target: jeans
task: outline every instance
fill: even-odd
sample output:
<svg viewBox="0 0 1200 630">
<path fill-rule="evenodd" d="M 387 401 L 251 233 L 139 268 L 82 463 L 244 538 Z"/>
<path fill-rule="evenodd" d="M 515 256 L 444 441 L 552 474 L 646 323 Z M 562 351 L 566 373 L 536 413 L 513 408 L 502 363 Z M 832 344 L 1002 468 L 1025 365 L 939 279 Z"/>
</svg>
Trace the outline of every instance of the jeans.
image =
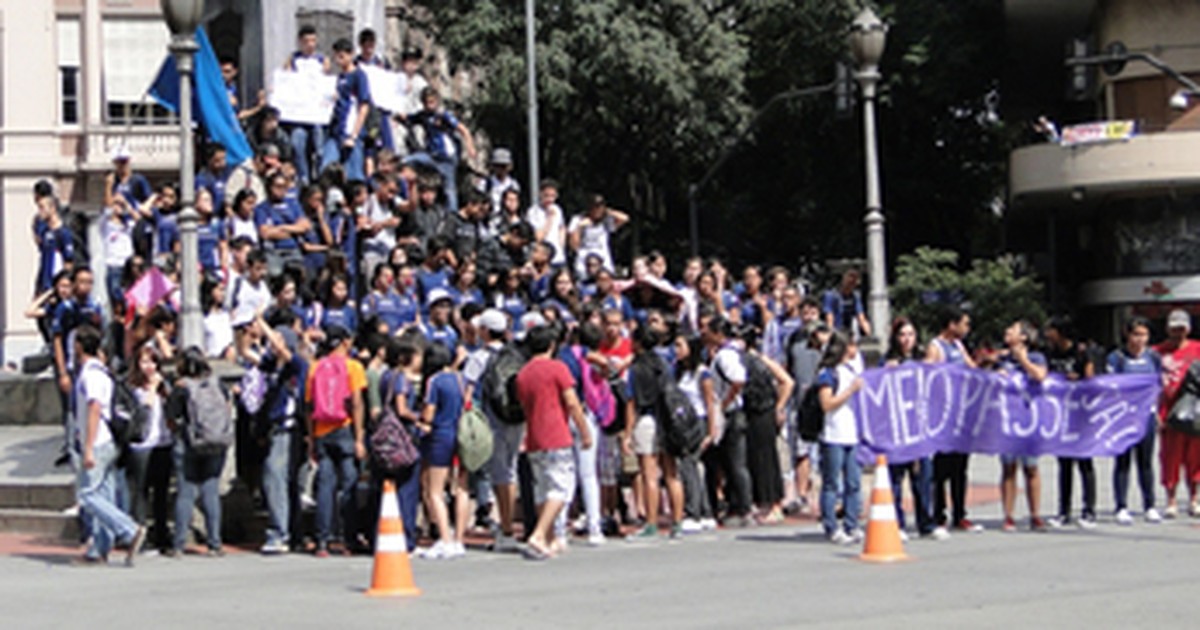
<svg viewBox="0 0 1200 630">
<path fill-rule="evenodd" d="M 572 449 L 577 478 L 577 484 L 582 496 L 589 535 L 597 535 L 601 533 L 600 489 L 598 476 L 597 459 L 600 432 L 590 411 L 585 411 L 592 442 L 588 449 L 582 448 L 576 426 L 572 423 L 570 427 L 574 442 Z M 555 525 L 556 536 L 563 536 L 564 540 L 568 538 L 567 525 L 568 509 L 559 512 Z M 571 497 L 566 503 L 570 503 Z"/>
<path fill-rule="evenodd" d="M 344 543 L 351 544 L 355 539 L 357 517 L 354 499 L 354 490 L 358 476 L 354 436 L 351 427 L 343 427 L 316 439 L 315 446 L 317 460 L 316 493 L 317 511 L 316 515 L 317 543 L 326 545 L 330 540 L 334 514 L 335 497 L 340 511 Z"/>
<path fill-rule="evenodd" d="M 221 500 L 219 490 L 220 476 L 225 464 L 226 452 L 222 451 L 215 454 L 200 454 L 187 447 L 182 440 L 176 440 L 173 452 L 177 483 L 177 493 L 175 509 L 174 550 L 183 551 L 190 526 L 193 508 L 198 494 L 205 519 L 206 543 L 210 550 L 221 549 Z"/>
<path fill-rule="evenodd" d="M 1073 467 L 1078 466 L 1080 474 L 1083 498 L 1082 516 L 1086 519 L 1095 519 L 1096 478 L 1092 458 L 1083 458 L 1079 459 L 1060 457 L 1058 461 L 1059 471 L 1059 516 L 1064 519 L 1070 519 L 1073 485 Z"/>
<path fill-rule="evenodd" d="M 378 470 L 372 470 L 372 477 L 377 481 L 373 486 L 373 497 L 372 504 L 376 506 L 374 512 L 378 514 L 381 501 L 383 480 L 388 479 L 393 480 L 395 484 L 401 519 L 403 523 L 408 552 L 412 553 L 416 548 L 419 537 L 419 532 L 417 522 L 417 516 L 421 503 L 421 489 L 420 485 L 421 465 L 419 460 L 412 466 L 394 473 L 388 473 Z"/>
<path fill-rule="evenodd" d="M 296 483 L 296 472 L 300 462 L 300 455 L 298 447 L 302 443 L 294 427 L 276 427 L 270 432 L 268 449 L 263 464 L 262 488 L 268 512 L 268 523 L 266 538 L 268 544 L 299 542 L 293 534 L 298 534 L 299 512 L 299 489 Z"/>
<path fill-rule="evenodd" d="M 116 476 L 120 473 L 116 467 L 117 453 L 115 445 L 111 442 L 93 447 L 94 466 L 90 469 L 84 468 L 80 457 L 77 478 L 77 492 L 80 505 L 92 518 L 92 540 L 86 554 L 90 558 L 105 558 L 115 542 L 129 542 L 136 534 L 138 525 L 131 517 L 117 507 L 114 500 Z"/>
<path fill-rule="evenodd" d="M 314 153 L 321 150 L 325 143 L 325 128 L 320 125 L 296 125 L 290 129 L 290 135 L 297 175 L 302 183 L 307 184 L 314 180 L 316 175 L 310 171 L 310 156 Z"/>
<path fill-rule="evenodd" d="M 1155 500 L 1153 465 L 1153 458 L 1156 429 L 1155 420 L 1152 416 L 1148 421 L 1150 424 L 1143 439 L 1116 458 L 1113 474 L 1113 480 L 1116 508 L 1119 511 L 1127 508 L 1127 501 L 1131 463 L 1136 455 L 1138 471 L 1138 479 L 1143 501 L 1143 508 L 1147 510 L 1154 506 Z"/>
<path fill-rule="evenodd" d="M 861 504 L 860 494 L 861 468 L 856 456 L 856 446 L 821 443 L 821 465 L 822 485 L 820 495 L 821 521 L 826 536 L 831 535 L 837 530 L 835 507 L 838 496 L 843 496 L 843 526 L 845 531 L 852 534 L 858 527 L 858 521 Z"/>
<path fill-rule="evenodd" d="M 167 445 L 146 449 L 130 449 L 129 454 L 129 461 L 127 473 L 130 489 L 130 514 L 138 524 L 145 524 L 149 504 L 154 526 L 151 532 L 151 541 L 157 549 L 167 549 L 172 545 L 168 524 L 169 487 L 172 468 L 172 446 Z M 149 500 L 153 493 L 153 501 Z"/>
<path fill-rule="evenodd" d="M 950 499 L 953 504 L 952 513 L 953 519 L 950 524 L 957 525 L 966 519 L 966 510 L 965 501 L 967 486 L 967 467 L 970 455 L 959 453 L 937 453 L 933 458 L 934 497 L 933 502 L 933 510 L 935 522 L 940 525 L 946 525 L 946 485 L 949 484 Z"/>
<path fill-rule="evenodd" d="M 750 512 L 751 489 L 751 479 L 747 464 L 747 422 L 745 413 L 740 410 L 726 412 L 726 426 L 724 434 L 718 446 L 710 450 L 711 456 L 706 456 L 706 463 L 711 462 L 720 465 L 726 475 L 726 495 L 729 505 L 728 515 L 733 516 L 745 516 Z M 716 492 L 718 479 L 716 475 L 708 474 L 706 481 L 711 505 L 717 505 Z"/>
<path fill-rule="evenodd" d="M 712 505 L 705 489 L 704 477 L 700 469 L 700 454 L 693 454 L 677 459 L 677 464 L 685 498 L 684 513 L 687 518 L 699 520 L 713 517 Z"/>
<path fill-rule="evenodd" d="M 905 515 L 902 505 L 902 492 L 903 478 L 908 475 L 918 533 L 924 535 L 931 533 L 934 528 L 930 500 L 933 471 L 932 458 L 926 457 L 909 463 L 888 465 L 899 527 L 902 531 L 905 527 Z"/>
<path fill-rule="evenodd" d="M 419 152 L 411 155 L 403 161 L 407 164 L 420 164 L 438 171 L 442 179 L 447 211 L 451 213 L 457 212 L 458 207 L 456 173 L 458 164 L 457 158 L 437 158 L 425 152 Z"/>
<path fill-rule="evenodd" d="M 325 139 L 321 152 L 320 170 L 322 171 L 334 163 L 340 163 L 343 167 L 347 181 L 365 181 L 364 161 L 365 163 L 364 141 L 361 135 L 355 141 L 351 148 L 344 147 L 343 140 L 336 136 L 330 135 Z"/>
</svg>

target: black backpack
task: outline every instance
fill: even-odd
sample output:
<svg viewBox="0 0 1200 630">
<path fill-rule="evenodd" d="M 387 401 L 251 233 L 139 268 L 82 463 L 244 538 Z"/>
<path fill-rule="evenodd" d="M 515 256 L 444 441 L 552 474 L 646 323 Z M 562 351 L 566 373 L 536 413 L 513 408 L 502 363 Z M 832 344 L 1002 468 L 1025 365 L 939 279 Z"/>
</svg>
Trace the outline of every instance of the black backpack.
<svg viewBox="0 0 1200 630">
<path fill-rule="evenodd" d="M 802 398 L 798 412 L 798 433 L 802 440 L 809 442 L 817 441 L 824 429 L 825 421 L 825 412 L 821 405 L 819 395 L 821 386 L 815 383 L 808 388 Z M 836 381 L 833 389 L 836 393 Z"/>
<path fill-rule="evenodd" d="M 528 360 L 523 350 L 515 344 L 508 344 L 495 353 L 489 360 L 481 380 L 483 397 L 495 418 L 506 424 L 522 424 L 526 419 L 516 392 L 516 377 Z"/>
<path fill-rule="evenodd" d="M 749 413 L 761 414 L 773 410 L 778 402 L 778 393 L 773 375 L 768 367 L 756 354 L 749 352 L 740 352 L 740 356 L 747 373 L 746 382 L 742 393 L 743 397 L 745 410 Z"/>
<path fill-rule="evenodd" d="M 668 453 L 676 457 L 684 457 L 697 452 L 707 433 L 707 425 L 696 413 L 689 399 L 670 376 L 669 372 L 664 372 L 661 387 L 660 411 L 659 415 L 664 437 L 664 445 Z"/>
<path fill-rule="evenodd" d="M 114 378 L 110 375 L 113 386 L 110 406 L 109 429 L 115 443 L 120 451 L 124 451 L 132 444 L 141 440 L 147 426 L 149 414 L 147 408 L 140 404 L 133 389 L 129 384 L 126 378 Z"/>
</svg>

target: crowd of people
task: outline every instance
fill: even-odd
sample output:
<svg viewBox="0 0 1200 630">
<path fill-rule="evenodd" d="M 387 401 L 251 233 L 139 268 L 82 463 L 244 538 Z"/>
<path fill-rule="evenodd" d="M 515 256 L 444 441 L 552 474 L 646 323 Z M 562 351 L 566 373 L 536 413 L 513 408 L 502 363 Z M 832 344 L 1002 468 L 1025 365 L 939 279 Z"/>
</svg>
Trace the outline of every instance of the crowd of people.
<svg viewBox="0 0 1200 630">
<path fill-rule="evenodd" d="M 468 528 L 484 531 L 491 549 L 543 560 L 564 552 L 573 538 L 598 546 L 619 535 L 639 541 L 784 520 L 784 514 L 817 514 L 830 541 L 846 544 L 862 538 L 857 422 L 848 403 L 865 363 L 855 344 L 871 332 L 852 269 L 837 287 L 816 296 L 783 267 L 747 266 L 736 279 L 719 260 L 688 259 L 677 282 L 662 254 L 650 253 L 618 266 L 611 240 L 630 219 L 596 193 L 571 217 L 558 203 L 560 185 L 549 178 L 527 196 L 512 176 L 513 152 L 494 147 L 487 176 L 458 177 L 460 144 L 474 154 L 470 133 L 427 86 L 412 113 L 376 112 L 356 65 L 379 63 L 372 34 L 333 43 L 333 65 L 319 53 L 315 31 L 305 26 L 287 66 L 295 71 L 338 72 L 339 103 L 328 127 L 279 123 L 278 113 L 261 104 L 242 116 L 256 153 L 252 164 L 230 166 L 222 146 L 207 146 L 194 193 L 199 222 L 199 269 L 181 269 L 177 184 L 152 184 L 132 169 L 132 155 L 119 150 L 105 185 L 102 251 L 88 252 L 49 182 L 36 184 L 37 297 L 28 311 L 43 331 L 63 396 L 65 441 L 62 464 L 76 467 L 87 562 L 104 562 L 113 546 L 125 546 L 131 564 L 143 549 L 178 556 L 185 550 L 194 503 L 200 499 L 208 554 L 222 555 L 220 479 L 232 444 L 238 477 L 268 514 L 261 552 L 360 553 L 371 549 L 383 480 L 394 481 L 410 551 L 430 560 L 463 556 Z M 1162 372 L 1167 407 L 1200 347 L 1188 339 L 1188 314 L 1171 313 L 1168 340 L 1151 350 L 1147 321 L 1130 321 L 1124 345 L 1105 357 L 1076 341 L 1068 319 L 1055 318 L 1040 331 L 1025 321 L 1012 324 L 1001 356 L 972 354 L 965 344 L 971 316 L 949 307 L 939 334 L 922 347 L 911 321 L 893 323 L 886 365 L 915 361 L 983 363 L 1041 380 L 1049 370 L 1082 379 L 1100 372 Z M 979 528 L 966 515 L 968 455 L 950 453 L 892 467 L 894 483 L 909 479 L 917 534 L 936 539 Z M 1164 430 L 1161 448 L 1169 517 L 1183 464 L 1194 515 L 1200 470 L 1200 440 Z M 1116 522 L 1133 523 L 1125 502 L 1131 462 L 1137 460 L 1145 520 L 1156 521 L 1152 461 L 1155 430 L 1116 462 Z M 1059 460 L 1060 508 L 1052 526 L 1072 522 L 1072 471 L 1083 477 L 1082 527 L 1096 524 L 1096 480 L 1091 460 Z M 1042 529 L 1036 459 L 1003 458 L 1004 529 L 1013 529 L 1018 469 L 1025 471 L 1032 529 Z M 188 348 L 180 345 L 179 279 L 200 273 L 204 339 Z M 216 377 L 216 364 L 236 363 L 242 374 L 226 383 Z M 816 422 L 802 418 L 806 397 L 820 405 Z M 412 76 L 420 55 L 404 53 L 406 72 Z M 95 288 L 93 269 L 104 268 L 104 287 Z"/>
</svg>

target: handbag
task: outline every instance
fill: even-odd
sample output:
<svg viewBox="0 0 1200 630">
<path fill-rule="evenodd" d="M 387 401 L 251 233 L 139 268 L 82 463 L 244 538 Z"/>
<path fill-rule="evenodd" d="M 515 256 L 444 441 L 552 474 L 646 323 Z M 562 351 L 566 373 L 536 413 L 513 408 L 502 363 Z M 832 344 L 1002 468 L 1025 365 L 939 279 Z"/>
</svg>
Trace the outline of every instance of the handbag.
<svg viewBox="0 0 1200 630">
<path fill-rule="evenodd" d="M 1172 407 L 1167 417 L 1167 426 L 1171 429 L 1189 435 L 1200 436 L 1200 362 L 1193 362 L 1189 368 L 1184 378 L 1180 395 Z"/>
</svg>

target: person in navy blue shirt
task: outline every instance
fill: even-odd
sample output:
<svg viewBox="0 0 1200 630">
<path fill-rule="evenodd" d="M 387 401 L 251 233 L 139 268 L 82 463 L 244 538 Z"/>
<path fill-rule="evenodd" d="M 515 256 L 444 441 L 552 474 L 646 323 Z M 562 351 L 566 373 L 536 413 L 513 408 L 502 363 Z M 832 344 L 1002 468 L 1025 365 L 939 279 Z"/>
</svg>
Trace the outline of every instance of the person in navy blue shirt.
<svg viewBox="0 0 1200 630">
<path fill-rule="evenodd" d="M 208 190 L 213 198 L 213 207 L 223 210 L 226 202 L 225 193 L 225 185 L 229 174 L 226 149 L 218 144 L 212 144 L 207 150 L 205 167 L 195 175 L 194 182 L 196 192 L 203 188 Z"/>
<path fill-rule="evenodd" d="M 411 297 L 399 294 L 394 288 L 394 273 L 389 265 L 378 265 L 372 280 L 372 291 L 362 300 L 361 309 L 363 318 L 376 317 L 387 326 L 389 335 L 396 335 L 406 326 L 417 322 L 417 304 Z"/>
<path fill-rule="evenodd" d="M 359 321 L 353 301 L 349 299 L 349 282 L 347 278 L 341 275 L 332 277 L 326 293 L 321 300 L 314 301 L 308 318 L 315 330 L 309 330 L 317 338 L 323 338 L 323 331 L 336 326 L 348 330 L 352 331 L 357 329 Z"/>
<path fill-rule="evenodd" d="M 366 28 L 359 32 L 358 41 L 360 52 L 354 59 L 354 63 L 359 66 L 375 66 L 387 70 L 391 70 L 392 66 L 385 58 L 376 53 L 377 37 L 374 29 Z M 369 146 L 367 153 L 372 156 L 380 149 L 395 151 L 395 144 L 391 124 L 392 112 L 379 108 L 379 134 L 378 139 Z"/>
<path fill-rule="evenodd" d="M 435 169 L 441 174 L 446 206 L 446 210 L 453 213 L 458 211 L 457 185 L 456 173 L 459 160 L 454 136 L 456 132 L 464 145 L 466 154 L 469 159 L 474 159 L 476 152 L 474 141 L 468 128 L 451 113 L 441 108 L 441 97 L 432 87 L 426 87 L 421 94 L 423 109 L 409 115 L 406 122 L 410 126 L 421 126 L 425 133 L 426 145 L 423 151 L 410 156 L 405 161 L 411 163 L 422 163 Z"/>
<path fill-rule="evenodd" d="M 429 313 L 427 321 L 421 327 L 426 339 L 431 343 L 441 344 L 448 348 L 457 363 L 459 359 L 459 334 L 451 323 L 450 318 L 453 302 L 453 298 L 449 291 L 443 288 L 430 291 L 428 305 Z"/>
<path fill-rule="evenodd" d="M 871 335 L 872 331 L 866 315 L 861 296 L 858 290 L 861 278 L 858 270 L 850 269 L 843 274 L 839 288 L 826 291 L 823 297 L 822 311 L 827 325 L 834 329 L 846 332 L 856 339 Z"/>
<path fill-rule="evenodd" d="M 333 43 L 334 60 L 339 70 L 336 86 L 336 100 L 321 158 L 321 171 L 335 163 L 340 163 L 349 180 L 365 180 L 364 130 L 371 104 L 371 98 L 366 74 L 354 64 L 353 45 L 349 39 L 342 38 Z"/>
<path fill-rule="evenodd" d="M 316 174 L 310 170 L 310 153 L 321 153 L 325 144 L 325 129 L 323 125 L 301 124 L 288 124 L 288 132 L 300 181 L 306 183 L 315 180 Z M 292 72 L 326 74 L 330 71 L 329 60 L 318 51 L 318 38 L 316 28 L 309 23 L 300 27 L 298 34 L 298 50 L 294 51 L 284 63 L 284 69 Z"/>
<path fill-rule="evenodd" d="M 263 402 L 263 435 L 258 436 L 266 448 L 263 464 L 263 492 L 269 519 L 263 553 L 269 554 L 286 552 L 288 543 L 298 544 L 300 517 L 299 495 L 293 489 L 300 462 L 300 414 L 303 408 L 303 387 L 308 370 L 307 362 L 299 352 L 299 321 L 291 310 L 277 309 L 266 323 L 260 316 L 256 321 L 267 342 L 267 347 L 258 366 L 266 378 L 267 386 Z"/>
<path fill-rule="evenodd" d="M 435 288 L 449 289 L 452 285 L 451 281 L 452 269 L 446 264 L 450 253 L 449 242 L 443 235 L 436 235 L 429 239 L 426 256 L 416 273 L 416 279 L 417 297 L 424 303 L 428 304 L 431 293 Z"/>
<path fill-rule="evenodd" d="M 197 227 L 198 251 L 199 261 L 204 272 L 208 274 L 216 274 L 221 270 L 223 263 L 226 259 L 226 244 L 224 240 L 224 225 L 222 220 L 216 216 L 214 209 L 214 200 L 208 189 L 200 188 L 197 193 L 195 203 L 195 208 L 200 218 Z"/>
<path fill-rule="evenodd" d="M 42 196 L 38 200 L 37 218 L 41 225 L 41 232 L 37 239 L 39 251 L 39 261 L 35 293 L 40 294 L 51 288 L 56 274 L 71 267 L 75 257 L 73 233 L 65 225 L 59 213 L 53 196 Z"/>
<path fill-rule="evenodd" d="M 300 195 L 300 204 L 303 212 L 309 222 L 310 227 L 300 238 L 299 242 L 304 258 L 305 267 L 309 278 L 316 278 L 321 269 L 325 266 L 327 255 L 331 248 L 332 232 L 328 222 L 325 203 L 325 193 L 319 185 L 309 185 L 304 187 Z"/>
<path fill-rule="evenodd" d="M 454 284 L 451 290 L 455 305 L 460 308 L 470 304 L 475 304 L 482 307 L 485 303 L 482 291 L 476 285 L 477 280 L 476 265 L 473 259 L 467 259 L 460 262 L 455 273 Z"/>
<path fill-rule="evenodd" d="M 629 300 L 616 290 L 612 271 L 602 268 L 595 273 L 595 298 L 604 310 L 614 310 L 620 312 L 623 320 L 627 326 L 634 320 L 634 310 Z"/>
<path fill-rule="evenodd" d="M 114 170 L 105 176 L 105 195 L 104 202 L 106 206 L 111 207 L 119 203 L 124 204 L 127 209 L 134 209 L 139 207 L 149 199 L 153 192 L 148 180 L 142 175 L 133 171 L 131 165 L 131 154 L 123 145 L 114 150 L 113 159 Z"/>
<path fill-rule="evenodd" d="M 268 197 L 254 209 L 254 220 L 258 229 L 260 241 L 268 252 L 274 255 L 270 259 L 270 274 L 275 275 L 280 273 L 285 262 L 289 260 L 299 261 L 302 257 L 299 247 L 298 239 L 312 227 L 311 222 L 305 216 L 297 201 L 287 198 L 289 183 L 287 177 L 280 172 L 276 172 L 268 177 Z"/>
</svg>

